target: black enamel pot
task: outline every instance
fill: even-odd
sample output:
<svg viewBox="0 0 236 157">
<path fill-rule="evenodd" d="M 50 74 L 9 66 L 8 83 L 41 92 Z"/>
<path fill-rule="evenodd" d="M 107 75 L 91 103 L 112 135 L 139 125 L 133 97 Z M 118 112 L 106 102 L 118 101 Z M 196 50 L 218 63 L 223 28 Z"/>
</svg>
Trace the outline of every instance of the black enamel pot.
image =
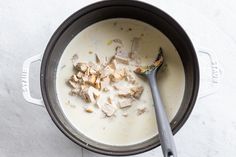
<svg viewBox="0 0 236 157">
<path fill-rule="evenodd" d="M 113 18 L 129 18 L 139 20 L 149 24 L 161 31 L 173 44 L 177 50 L 184 66 L 185 76 L 185 88 L 184 95 L 181 106 L 175 117 L 171 122 L 171 127 L 174 134 L 181 128 L 188 118 L 194 106 L 197 97 L 199 86 L 199 67 L 195 51 L 190 39 L 189 38 L 186 33 L 176 21 L 168 15 L 159 9 L 146 3 L 135 1 L 125 0 L 115 0 L 111 1 L 102 1 L 88 6 L 78 11 L 65 20 L 52 36 L 48 44 L 43 56 L 40 75 L 41 89 L 43 100 L 49 114 L 56 125 L 67 137 L 77 144 L 91 151 L 108 155 L 131 155 L 141 153 L 152 149 L 160 145 L 159 137 L 153 137 L 153 138 L 141 143 L 128 146 L 113 146 L 99 143 L 88 138 L 73 127 L 64 116 L 59 104 L 58 98 L 56 92 L 56 71 L 58 63 L 65 48 L 75 35 L 90 25 L 102 20 Z"/>
</svg>

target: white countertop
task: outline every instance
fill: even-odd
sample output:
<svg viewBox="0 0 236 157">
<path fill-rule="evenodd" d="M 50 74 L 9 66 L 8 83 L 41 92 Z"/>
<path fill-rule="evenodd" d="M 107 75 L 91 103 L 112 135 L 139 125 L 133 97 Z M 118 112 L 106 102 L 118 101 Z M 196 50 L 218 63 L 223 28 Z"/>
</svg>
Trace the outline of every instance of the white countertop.
<svg viewBox="0 0 236 157">
<path fill-rule="evenodd" d="M 13 1 L 8 1 L 0 0 L 0 89 L 0 157 L 7 157 L 78 157 L 82 156 L 87 157 L 100 157 L 102 156 L 83 149 L 72 142 L 60 132 L 51 120 L 45 108 L 32 105 L 26 102 L 22 97 L 21 80 L 22 63 L 27 58 L 43 52 L 51 36 L 58 26 L 70 15 L 82 7 L 95 1 L 91 0 L 86 2 L 81 0 L 47 0 L 33 1 L 29 0 Z M 233 0 L 222 1 L 210 0 L 202 0 L 198 1 L 182 0 L 177 1 L 163 0 L 156 2 L 149 0 L 145 2 L 151 3 L 164 10 L 178 21 L 188 33 L 194 44 L 202 46 L 212 50 L 218 56 L 220 64 L 223 70 L 223 78 L 221 82 L 221 86 L 217 92 L 211 95 L 198 100 L 192 113 L 186 124 L 182 128 L 175 136 L 177 147 L 179 157 L 236 157 L 236 105 L 235 101 L 236 93 L 236 73 L 235 69 L 236 65 L 236 2 Z M 34 64 L 31 71 L 33 87 L 32 90 L 33 94 L 40 97 L 39 80 L 39 64 Z M 160 146 L 156 149 L 136 156 L 155 157 L 162 156 Z"/>
</svg>

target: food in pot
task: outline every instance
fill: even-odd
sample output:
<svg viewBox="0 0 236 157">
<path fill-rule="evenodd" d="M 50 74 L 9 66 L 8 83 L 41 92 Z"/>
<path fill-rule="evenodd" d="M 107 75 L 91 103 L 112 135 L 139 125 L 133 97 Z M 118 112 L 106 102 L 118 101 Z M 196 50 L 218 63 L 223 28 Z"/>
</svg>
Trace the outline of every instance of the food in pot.
<svg viewBox="0 0 236 157">
<path fill-rule="evenodd" d="M 150 65 L 156 57 L 159 48 L 162 47 L 165 59 L 162 67 L 157 77 L 161 95 L 163 99 L 169 120 L 173 119 L 180 107 L 185 89 L 185 78 L 183 65 L 176 49 L 167 37 L 155 28 L 145 23 L 131 19 L 117 18 L 119 19 L 110 19 L 96 23 L 86 28 L 76 35 L 66 48 L 58 65 L 56 84 L 57 89 L 57 93 L 61 108 L 68 121 L 80 132 L 89 138 L 104 144 L 122 146 L 140 143 L 153 137 L 158 133 L 157 129 L 152 97 L 148 82 L 135 74 L 132 70 L 135 70 L 137 65 Z"/>
<path fill-rule="evenodd" d="M 114 115 L 118 105 L 120 109 L 124 108 L 129 107 L 137 101 L 138 101 L 142 94 L 144 90 L 143 86 L 135 79 L 133 71 L 130 71 L 130 69 L 135 69 L 138 65 L 135 60 L 139 55 L 135 54 L 131 57 L 125 52 L 121 51 L 117 52 L 114 52 L 114 56 L 112 56 L 108 63 L 107 63 L 103 57 L 103 63 L 96 53 L 95 55 L 96 61 L 87 63 L 79 62 L 79 57 L 75 54 L 72 59 L 72 63 L 74 66 L 74 72 L 68 81 L 68 85 L 72 88 L 70 92 L 73 96 L 77 96 L 84 100 L 86 106 L 88 102 L 92 104 L 89 105 L 99 104 L 99 108 L 103 111 L 105 115 L 109 117 Z M 108 89 L 112 89 L 112 86 L 114 91 L 113 99 L 106 93 Z M 123 44 L 122 40 L 118 39 L 115 39 L 110 41 L 112 41 L 116 43 Z M 85 111 L 89 113 L 93 112 L 91 107 L 85 107 Z M 121 86 L 122 82 L 127 82 L 130 87 L 125 87 L 127 88 Z M 99 99 L 104 99 L 102 98 L 107 97 L 107 102 L 99 102 Z M 75 65 L 75 55 L 77 62 Z M 134 62 L 131 66 L 128 64 Z M 131 53 L 137 53 L 136 51 Z"/>
</svg>

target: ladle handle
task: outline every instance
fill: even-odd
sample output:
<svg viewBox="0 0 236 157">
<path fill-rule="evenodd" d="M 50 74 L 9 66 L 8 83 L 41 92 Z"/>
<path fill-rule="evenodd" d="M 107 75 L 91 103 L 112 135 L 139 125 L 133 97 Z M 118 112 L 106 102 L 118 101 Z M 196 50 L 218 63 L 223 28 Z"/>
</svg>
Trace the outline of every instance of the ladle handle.
<svg viewBox="0 0 236 157">
<path fill-rule="evenodd" d="M 175 145 L 173 136 L 168 119 L 161 99 L 157 84 L 156 77 L 156 71 L 154 71 L 147 75 L 147 76 L 151 88 L 154 105 L 156 116 L 157 123 L 160 139 L 162 149 L 164 157 L 177 157 L 177 153 Z"/>
</svg>

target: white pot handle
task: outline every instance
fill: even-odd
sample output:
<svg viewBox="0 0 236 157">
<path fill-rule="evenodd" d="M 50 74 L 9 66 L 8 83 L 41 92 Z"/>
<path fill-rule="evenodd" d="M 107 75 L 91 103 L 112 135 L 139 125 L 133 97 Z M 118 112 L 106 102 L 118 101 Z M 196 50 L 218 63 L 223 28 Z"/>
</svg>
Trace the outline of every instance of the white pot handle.
<svg viewBox="0 0 236 157">
<path fill-rule="evenodd" d="M 198 56 L 200 71 L 200 83 L 199 98 L 202 98 L 214 93 L 217 91 L 220 85 L 221 80 L 222 76 L 222 70 L 220 66 L 217 58 L 213 52 L 214 51 L 209 50 L 205 48 L 197 48 L 197 52 Z M 206 56 L 208 60 L 207 62 L 206 60 Z"/>
<path fill-rule="evenodd" d="M 24 99 L 28 102 L 32 103 L 32 104 L 44 107 L 42 99 L 33 98 L 30 93 L 29 76 L 30 65 L 35 62 L 38 61 L 40 61 L 42 57 L 42 54 L 38 54 L 38 55 L 33 56 L 29 58 L 24 61 L 23 66 L 21 78 L 23 94 Z"/>
</svg>

